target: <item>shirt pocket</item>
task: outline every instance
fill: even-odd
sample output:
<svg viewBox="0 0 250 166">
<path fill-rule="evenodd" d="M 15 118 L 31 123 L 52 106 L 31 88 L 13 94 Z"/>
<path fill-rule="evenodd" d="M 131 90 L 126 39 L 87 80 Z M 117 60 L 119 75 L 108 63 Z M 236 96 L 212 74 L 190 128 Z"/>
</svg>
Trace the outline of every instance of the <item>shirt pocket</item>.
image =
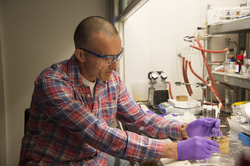
<svg viewBox="0 0 250 166">
<path fill-rule="evenodd" d="M 112 125 L 113 122 L 115 118 L 117 110 L 117 100 L 114 96 L 113 98 L 107 98 L 106 100 L 102 100 L 101 105 L 101 110 L 102 118 L 107 122 L 109 126 Z"/>
</svg>

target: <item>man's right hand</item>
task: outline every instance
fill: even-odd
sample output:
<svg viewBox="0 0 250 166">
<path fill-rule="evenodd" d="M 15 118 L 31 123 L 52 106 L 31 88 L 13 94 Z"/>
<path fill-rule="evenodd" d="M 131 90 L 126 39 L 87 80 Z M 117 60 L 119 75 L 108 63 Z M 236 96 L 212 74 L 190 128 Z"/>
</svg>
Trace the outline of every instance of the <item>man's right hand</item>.
<svg viewBox="0 0 250 166">
<path fill-rule="evenodd" d="M 184 141 L 182 141 L 178 142 L 178 159 L 181 160 L 193 160 L 210 159 L 211 156 L 212 158 L 213 152 L 218 153 L 220 153 L 219 146 L 220 145 L 216 142 L 212 140 L 203 138 L 201 137 L 196 136 L 194 137 L 193 137 Z"/>
</svg>

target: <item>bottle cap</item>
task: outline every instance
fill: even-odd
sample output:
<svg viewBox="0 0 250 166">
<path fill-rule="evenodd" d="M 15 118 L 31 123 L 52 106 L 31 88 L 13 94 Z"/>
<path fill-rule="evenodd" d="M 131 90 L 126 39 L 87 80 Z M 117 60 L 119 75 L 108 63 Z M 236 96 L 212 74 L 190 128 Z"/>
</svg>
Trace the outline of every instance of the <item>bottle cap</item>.
<svg viewBox="0 0 250 166">
<path fill-rule="evenodd" d="M 243 55 L 237 55 L 237 60 L 243 60 Z"/>
</svg>

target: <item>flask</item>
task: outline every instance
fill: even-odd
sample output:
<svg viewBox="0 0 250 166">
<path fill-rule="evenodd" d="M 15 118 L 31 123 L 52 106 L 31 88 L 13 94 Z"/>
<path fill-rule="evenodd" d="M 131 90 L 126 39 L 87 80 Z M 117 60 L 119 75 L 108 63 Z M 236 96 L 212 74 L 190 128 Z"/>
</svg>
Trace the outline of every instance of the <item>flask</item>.
<svg viewBox="0 0 250 166">
<path fill-rule="evenodd" d="M 241 66 L 240 75 L 244 76 L 242 77 L 247 77 L 247 69 L 245 65 L 243 63 Z"/>
<path fill-rule="evenodd" d="M 238 74 L 239 74 L 241 69 L 241 65 L 243 64 L 243 55 L 237 55 L 237 60 L 235 66 L 235 73 Z"/>
</svg>

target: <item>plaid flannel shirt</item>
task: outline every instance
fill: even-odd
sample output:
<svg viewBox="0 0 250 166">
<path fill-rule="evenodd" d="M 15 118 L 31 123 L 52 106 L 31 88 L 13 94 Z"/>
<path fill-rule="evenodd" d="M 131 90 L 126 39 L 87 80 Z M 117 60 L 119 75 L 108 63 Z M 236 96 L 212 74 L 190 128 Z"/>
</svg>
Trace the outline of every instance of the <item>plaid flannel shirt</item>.
<svg viewBox="0 0 250 166">
<path fill-rule="evenodd" d="M 109 81 L 96 80 L 95 93 L 94 101 L 91 95 L 90 88 L 85 86 L 81 79 L 76 57 L 73 55 L 70 59 L 57 63 L 46 69 L 37 77 L 31 103 L 31 115 L 26 127 L 27 132 L 23 138 L 19 165 L 94 165 L 107 165 L 108 154 L 122 158 L 129 161 L 150 162 L 157 162 L 161 158 L 165 142 L 159 139 L 170 137 L 181 140 L 181 129 L 182 123 L 172 120 L 167 120 L 157 115 L 145 113 L 131 98 L 124 84 L 116 72 L 114 71 Z M 148 136 L 148 137 L 139 135 L 133 132 L 125 131 L 111 127 L 115 117 L 125 125 L 138 132 Z"/>
</svg>

